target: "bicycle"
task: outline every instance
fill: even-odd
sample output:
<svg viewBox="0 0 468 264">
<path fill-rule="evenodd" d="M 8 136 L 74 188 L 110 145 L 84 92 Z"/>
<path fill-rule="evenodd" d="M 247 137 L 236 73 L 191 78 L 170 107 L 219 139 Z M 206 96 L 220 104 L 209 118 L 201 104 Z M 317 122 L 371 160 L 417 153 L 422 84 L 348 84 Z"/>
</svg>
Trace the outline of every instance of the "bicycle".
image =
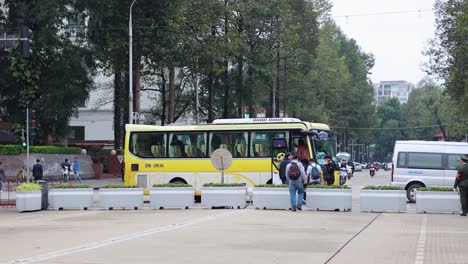
<svg viewBox="0 0 468 264">
<path fill-rule="evenodd" d="M 19 171 L 16 177 L 16 181 L 19 182 L 28 182 L 32 181 L 33 177 L 32 176 L 32 171 L 29 171 L 29 175 L 28 175 L 26 167 L 22 167 Z"/>
</svg>

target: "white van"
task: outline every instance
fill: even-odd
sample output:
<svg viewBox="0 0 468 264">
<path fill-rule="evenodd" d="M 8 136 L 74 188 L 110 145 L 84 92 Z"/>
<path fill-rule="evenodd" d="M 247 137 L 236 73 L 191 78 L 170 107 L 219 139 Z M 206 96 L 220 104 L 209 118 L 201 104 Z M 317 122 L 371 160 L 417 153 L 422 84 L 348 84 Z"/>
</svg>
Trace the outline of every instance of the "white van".
<svg viewBox="0 0 468 264">
<path fill-rule="evenodd" d="M 416 202 L 416 189 L 420 187 L 439 186 L 443 186 L 452 187 L 454 183 L 455 177 L 461 154 L 468 154 L 468 143 L 456 142 L 422 141 L 396 141 L 392 162 L 392 172 L 391 185 L 405 188 L 409 202 Z"/>
</svg>

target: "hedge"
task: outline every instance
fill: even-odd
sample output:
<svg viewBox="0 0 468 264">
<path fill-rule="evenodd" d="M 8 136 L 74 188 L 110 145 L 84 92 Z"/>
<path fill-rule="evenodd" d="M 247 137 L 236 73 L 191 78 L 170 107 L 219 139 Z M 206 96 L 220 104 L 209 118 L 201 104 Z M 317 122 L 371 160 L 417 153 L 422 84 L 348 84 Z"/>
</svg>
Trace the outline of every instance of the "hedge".
<svg viewBox="0 0 468 264">
<path fill-rule="evenodd" d="M 23 147 L 16 145 L 0 145 L 0 155 L 18 155 L 24 152 L 25 151 Z"/>
<path fill-rule="evenodd" d="M 247 185 L 244 183 L 207 183 L 202 186 L 204 187 L 243 187 Z"/>
<path fill-rule="evenodd" d="M 34 183 L 24 183 L 16 187 L 16 191 L 37 191 L 41 190 L 41 185 Z"/>
<path fill-rule="evenodd" d="M 255 185 L 255 187 L 262 188 L 287 188 L 290 186 L 286 184 L 277 185 L 269 184 L 261 184 L 259 185 Z"/>
<path fill-rule="evenodd" d="M 324 185 L 310 185 L 306 188 L 319 189 L 350 189 L 350 187 L 346 185 L 341 186 L 337 185 L 332 185 L 328 186 Z"/>
<path fill-rule="evenodd" d="M 48 146 L 30 146 L 30 153 L 53 154 L 77 154 L 77 155 L 81 154 L 81 148 L 77 147 L 70 147 Z M 0 155 L 18 155 L 26 152 L 26 149 L 21 146 L 17 145 L 0 145 Z"/>
<path fill-rule="evenodd" d="M 92 188 L 88 185 L 84 184 L 75 184 L 71 185 L 65 184 L 58 184 L 60 185 L 55 185 L 50 187 L 50 189 L 71 189 L 88 188 Z"/>
<path fill-rule="evenodd" d="M 367 186 L 361 189 L 365 190 L 402 190 L 401 187 L 395 186 Z"/>
<path fill-rule="evenodd" d="M 452 192 L 453 190 L 453 188 L 447 187 L 424 187 L 416 189 L 419 191 L 435 191 L 448 192 Z"/>
<path fill-rule="evenodd" d="M 193 186 L 189 184 L 173 183 L 169 183 L 167 184 L 154 184 L 151 186 L 157 188 L 164 187 L 191 187 Z"/>
<path fill-rule="evenodd" d="M 30 152 L 33 153 L 52 154 L 81 154 L 81 148 L 77 147 L 68 147 L 48 146 L 31 146 L 30 148 Z"/>
</svg>

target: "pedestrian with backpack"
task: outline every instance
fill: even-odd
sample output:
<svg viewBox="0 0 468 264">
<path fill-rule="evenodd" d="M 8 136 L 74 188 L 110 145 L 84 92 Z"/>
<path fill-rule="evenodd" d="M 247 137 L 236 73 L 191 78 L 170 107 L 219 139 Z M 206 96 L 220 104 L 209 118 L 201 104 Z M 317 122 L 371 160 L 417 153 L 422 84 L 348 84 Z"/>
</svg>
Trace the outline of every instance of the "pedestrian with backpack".
<svg viewBox="0 0 468 264">
<path fill-rule="evenodd" d="M 321 165 L 316 164 L 316 160 L 314 159 L 310 159 L 308 169 L 307 167 L 308 184 L 317 185 L 317 184 L 321 184 L 321 178 L 322 170 L 320 166 Z"/>
<path fill-rule="evenodd" d="M 303 199 L 304 195 L 304 186 L 307 182 L 307 177 L 304 168 L 302 164 L 299 160 L 299 156 L 296 152 L 293 156 L 293 158 L 286 168 L 286 174 L 289 181 L 289 186 L 291 205 L 291 209 L 294 213 L 297 210 L 302 210 Z M 296 194 L 298 195 L 296 198 Z"/>
</svg>

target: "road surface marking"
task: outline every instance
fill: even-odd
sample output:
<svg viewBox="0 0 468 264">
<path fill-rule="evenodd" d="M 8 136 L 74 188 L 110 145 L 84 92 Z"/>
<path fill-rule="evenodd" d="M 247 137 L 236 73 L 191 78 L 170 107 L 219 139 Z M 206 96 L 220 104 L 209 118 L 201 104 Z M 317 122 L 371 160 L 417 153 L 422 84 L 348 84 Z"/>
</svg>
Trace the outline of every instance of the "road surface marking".
<svg viewBox="0 0 468 264">
<path fill-rule="evenodd" d="M 10 261 L 0 263 L 6 264 L 29 263 L 44 261 L 51 259 L 73 254 L 92 250 L 115 244 L 119 243 L 144 237 L 155 234 L 174 230 L 190 226 L 209 221 L 233 215 L 244 213 L 251 210 L 237 210 L 216 215 L 212 215 L 207 217 L 200 218 L 186 222 L 173 224 L 156 228 L 150 229 L 144 231 L 121 236 L 96 242 L 86 244 L 72 248 L 52 252 L 40 255 L 30 257 L 22 258 Z"/>
<path fill-rule="evenodd" d="M 427 216 L 424 216 L 421 226 L 420 231 L 417 247 L 415 262 L 415 264 L 423 264 L 424 262 L 424 256 L 426 240 L 427 222 Z"/>
</svg>

